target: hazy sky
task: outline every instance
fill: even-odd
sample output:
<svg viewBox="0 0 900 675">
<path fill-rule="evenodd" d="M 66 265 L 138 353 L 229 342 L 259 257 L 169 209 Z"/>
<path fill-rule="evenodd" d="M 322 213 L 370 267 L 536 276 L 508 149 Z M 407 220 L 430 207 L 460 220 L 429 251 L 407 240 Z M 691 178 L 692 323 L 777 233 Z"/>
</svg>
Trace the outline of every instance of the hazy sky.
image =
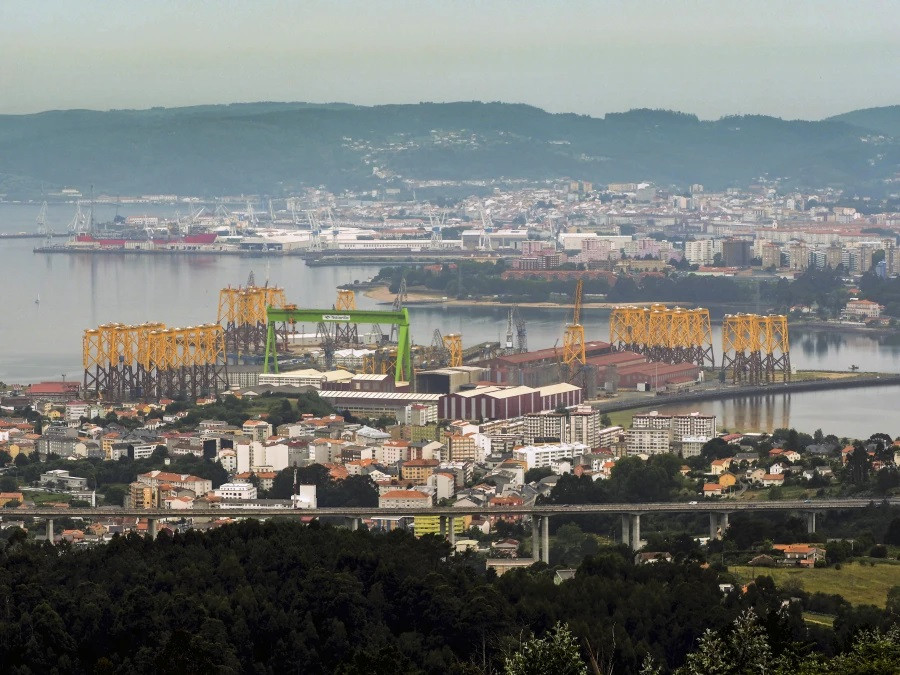
<svg viewBox="0 0 900 675">
<path fill-rule="evenodd" d="M 525 102 L 550 110 L 600 115 L 636 107 L 671 108 L 711 118 L 734 113 L 758 113 L 814 119 L 858 108 L 900 103 L 900 0 L 595 0 L 434 1 L 348 0 L 315 1 L 235 0 L 170 2 L 163 0 L 0 0 L 0 114 L 63 108 L 134 108 L 261 100 L 378 103 L 466 100 Z"/>
</svg>

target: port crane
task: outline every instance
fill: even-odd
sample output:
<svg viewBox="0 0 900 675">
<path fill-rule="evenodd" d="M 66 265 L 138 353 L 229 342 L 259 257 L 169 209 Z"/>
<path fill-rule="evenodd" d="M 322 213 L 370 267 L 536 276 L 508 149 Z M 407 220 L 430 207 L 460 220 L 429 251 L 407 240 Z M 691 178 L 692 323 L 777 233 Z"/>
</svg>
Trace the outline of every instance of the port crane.
<svg viewBox="0 0 900 675">
<path fill-rule="evenodd" d="M 520 311 L 518 305 L 515 305 L 512 309 L 512 317 L 516 332 L 516 351 L 519 353 L 525 353 L 528 351 L 527 338 L 527 329 L 525 320 Z"/>
</svg>

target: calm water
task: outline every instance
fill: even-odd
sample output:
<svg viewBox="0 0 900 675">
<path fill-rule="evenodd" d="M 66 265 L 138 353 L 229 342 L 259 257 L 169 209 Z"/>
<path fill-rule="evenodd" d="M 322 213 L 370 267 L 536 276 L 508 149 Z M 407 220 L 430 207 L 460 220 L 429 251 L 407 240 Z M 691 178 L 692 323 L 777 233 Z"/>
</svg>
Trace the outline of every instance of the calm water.
<svg viewBox="0 0 900 675">
<path fill-rule="evenodd" d="M 261 259 L 218 257 L 48 255 L 31 253 L 37 240 L 0 240 L 0 268 L 4 284 L 2 318 L 0 322 L 0 380 L 7 382 L 30 382 L 62 375 L 81 379 L 81 331 L 105 322 L 138 323 L 154 319 L 175 327 L 216 321 L 219 288 L 245 283 L 251 269 L 260 283 L 268 276 L 272 284 L 284 286 L 289 300 L 302 306 L 329 307 L 334 303 L 336 284 L 372 276 L 377 266 L 309 268 L 299 259 Z M 692 405 L 717 414 L 726 428 L 763 429 L 788 426 L 852 436 L 866 435 L 876 430 L 899 435 L 900 423 L 894 424 L 897 388 L 876 388 L 847 391 L 818 392 Z M 867 371 L 900 372 L 900 346 L 886 338 L 793 330 L 791 361 L 800 369 L 846 370 L 852 363 Z M 430 343 L 433 329 L 461 333 L 466 344 L 502 339 L 506 331 L 506 309 L 497 308 L 410 308 L 415 342 Z M 568 312 L 562 309 L 525 309 L 530 349 L 552 347 L 560 338 Z M 0 232 L 33 231 L 39 205 L 0 205 Z M 583 317 L 587 339 L 609 340 L 608 311 L 588 310 Z M 51 206 L 47 222 L 61 232 L 74 214 L 74 205 Z M 120 208 L 122 214 L 170 215 L 175 209 Z M 97 220 L 113 218 L 115 207 L 96 208 Z M 375 302 L 360 295 L 358 305 L 375 308 Z M 714 326 L 714 345 L 718 351 L 721 335 Z"/>
</svg>

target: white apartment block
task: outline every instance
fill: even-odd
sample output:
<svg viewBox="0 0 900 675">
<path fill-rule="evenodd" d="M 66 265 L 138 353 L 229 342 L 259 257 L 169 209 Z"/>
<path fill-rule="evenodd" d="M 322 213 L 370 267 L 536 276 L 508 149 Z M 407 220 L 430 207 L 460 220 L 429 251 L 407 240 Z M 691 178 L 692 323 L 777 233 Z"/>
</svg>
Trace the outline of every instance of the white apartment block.
<svg viewBox="0 0 900 675">
<path fill-rule="evenodd" d="M 564 414 L 549 411 L 545 412 L 526 414 L 524 418 L 524 442 L 528 444 L 534 444 L 537 439 L 552 439 L 562 443 L 578 443 L 586 445 L 591 448 L 601 447 L 600 436 L 600 412 L 587 405 L 579 405 L 575 409 Z"/>
<path fill-rule="evenodd" d="M 635 415 L 632 420 L 632 429 L 648 429 L 667 430 L 671 431 L 673 441 L 679 441 L 685 436 L 715 436 L 717 431 L 716 415 L 704 415 L 698 412 L 693 412 L 688 414 L 674 415 L 659 414 L 656 410 L 651 412 Z"/>
<path fill-rule="evenodd" d="M 257 498 L 257 488 L 253 485 L 249 483 L 225 483 L 213 491 L 216 496 L 223 499 L 238 500 L 253 500 Z"/>
<path fill-rule="evenodd" d="M 685 437 L 696 437 L 700 436 L 713 437 L 717 434 L 717 419 L 715 415 L 704 415 L 698 412 L 693 412 L 686 415 L 674 415 L 672 418 L 672 425 L 673 439 L 677 441 L 681 440 Z"/>
<path fill-rule="evenodd" d="M 589 448 L 582 443 L 562 444 L 546 445 L 531 445 L 513 450 L 513 457 L 518 460 L 525 461 L 528 469 L 547 467 L 561 460 L 572 459 L 576 456 L 588 452 Z"/>
<path fill-rule="evenodd" d="M 416 426 L 424 426 L 437 421 L 438 417 L 437 405 L 414 404 L 405 407 L 403 410 L 401 423 Z"/>
<path fill-rule="evenodd" d="M 713 240 L 707 239 L 708 240 L 690 241 L 685 242 L 685 257 L 691 264 L 704 265 L 711 265 L 714 261 L 715 249 Z"/>
<path fill-rule="evenodd" d="M 598 431 L 598 447 L 606 448 L 610 448 L 617 444 L 619 441 L 620 436 L 624 434 L 624 428 L 620 426 L 613 426 L 602 429 Z"/>
<path fill-rule="evenodd" d="M 627 454 L 632 455 L 642 454 L 647 455 L 656 455 L 670 452 L 672 437 L 671 429 L 639 428 L 633 428 L 626 431 L 626 450 Z"/>
<path fill-rule="evenodd" d="M 632 428 L 637 429 L 671 429 L 672 423 L 672 416 L 658 413 L 658 411 L 651 411 L 651 412 L 634 415 L 632 419 Z"/>
</svg>

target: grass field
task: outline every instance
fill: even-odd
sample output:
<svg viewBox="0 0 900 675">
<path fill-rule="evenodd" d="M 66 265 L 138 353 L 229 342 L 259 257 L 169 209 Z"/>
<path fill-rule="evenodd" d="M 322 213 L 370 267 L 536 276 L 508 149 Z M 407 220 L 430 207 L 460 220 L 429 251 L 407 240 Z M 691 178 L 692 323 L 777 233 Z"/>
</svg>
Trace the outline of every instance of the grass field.
<svg viewBox="0 0 900 675">
<path fill-rule="evenodd" d="M 754 568 L 747 566 L 730 566 L 729 570 L 743 583 L 749 582 L 758 576 L 770 576 L 779 587 L 789 579 L 799 580 L 805 591 L 840 595 L 853 604 L 872 604 L 884 608 L 889 588 L 900 584 L 900 564 L 885 562 L 879 562 L 873 567 L 868 564 L 862 565 L 855 563 L 843 563 L 841 570 L 832 568 L 810 569 L 784 568 Z"/>
</svg>

